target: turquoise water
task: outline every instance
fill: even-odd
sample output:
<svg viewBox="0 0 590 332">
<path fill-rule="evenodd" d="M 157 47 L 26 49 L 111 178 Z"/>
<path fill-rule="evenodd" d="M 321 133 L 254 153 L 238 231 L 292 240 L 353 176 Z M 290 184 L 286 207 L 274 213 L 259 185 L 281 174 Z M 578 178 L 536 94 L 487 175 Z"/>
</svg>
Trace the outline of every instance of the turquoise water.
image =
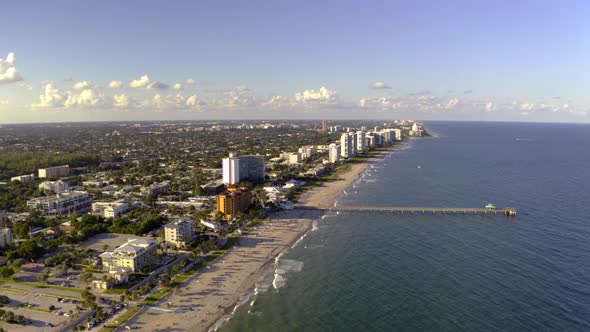
<svg viewBox="0 0 590 332">
<path fill-rule="evenodd" d="M 434 122 L 426 125 L 438 134 L 440 138 L 410 140 L 404 147 L 367 170 L 360 181 L 339 200 L 339 204 L 386 206 L 455 206 L 480 207 L 490 202 L 498 206 L 518 207 L 519 215 L 512 219 L 501 216 L 459 216 L 352 214 L 328 215 L 292 249 L 279 258 L 276 265 L 257 285 L 257 294 L 237 309 L 235 315 L 219 330 L 227 331 L 590 331 L 590 161 L 590 125 L 499 123 L 454 123 Z"/>
</svg>

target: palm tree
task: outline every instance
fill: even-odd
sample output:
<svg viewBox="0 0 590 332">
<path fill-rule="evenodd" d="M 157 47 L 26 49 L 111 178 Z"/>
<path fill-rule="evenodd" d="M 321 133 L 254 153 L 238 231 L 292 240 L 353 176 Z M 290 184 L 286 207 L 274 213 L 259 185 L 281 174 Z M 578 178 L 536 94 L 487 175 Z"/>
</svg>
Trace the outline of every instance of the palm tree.
<svg viewBox="0 0 590 332">
<path fill-rule="evenodd" d="M 257 187 L 252 190 L 253 201 L 254 200 L 256 204 L 262 208 L 266 207 L 265 206 L 265 204 L 268 199 L 262 187 Z"/>
</svg>

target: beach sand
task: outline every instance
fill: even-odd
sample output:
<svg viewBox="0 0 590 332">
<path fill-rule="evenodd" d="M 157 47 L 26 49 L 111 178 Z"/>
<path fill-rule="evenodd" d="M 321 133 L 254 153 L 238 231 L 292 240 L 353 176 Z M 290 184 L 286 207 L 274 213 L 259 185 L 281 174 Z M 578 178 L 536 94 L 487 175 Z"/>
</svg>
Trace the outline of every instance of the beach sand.
<svg viewBox="0 0 590 332">
<path fill-rule="evenodd" d="M 163 298 L 152 308 L 143 308 L 140 313 L 128 321 L 126 325 L 131 326 L 135 325 L 143 330 L 156 331 L 207 331 L 221 319 L 228 316 L 243 296 L 253 288 L 261 270 L 279 254 L 289 248 L 304 234 L 310 229 L 313 220 L 320 218 L 324 211 L 304 210 L 295 209 L 276 213 L 241 238 L 238 244 L 221 257 L 212 262 L 181 285 L 178 291 L 172 292 Z M 363 163 L 351 163 L 351 167 L 339 175 L 338 179 L 324 183 L 320 186 L 304 192 L 299 199 L 297 206 L 316 207 L 330 207 L 346 188 L 352 185 L 371 161 Z M 124 331 L 123 326 L 117 331 Z M 186 310 L 192 306 L 192 311 Z"/>
</svg>

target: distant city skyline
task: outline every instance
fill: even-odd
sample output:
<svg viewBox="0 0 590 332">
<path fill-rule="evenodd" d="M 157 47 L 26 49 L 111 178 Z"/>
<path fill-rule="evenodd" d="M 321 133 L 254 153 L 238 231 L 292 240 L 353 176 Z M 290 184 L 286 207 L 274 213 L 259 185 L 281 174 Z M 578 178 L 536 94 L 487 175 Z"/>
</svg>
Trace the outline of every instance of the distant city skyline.
<svg viewBox="0 0 590 332">
<path fill-rule="evenodd" d="M 239 119 L 391 119 L 513 121 L 590 122 L 589 66 L 590 42 L 590 3 L 583 1 L 498 1 L 487 3 L 472 1 L 437 2 L 433 1 L 306 1 L 302 2 L 234 1 L 204 2 L 182 1 L 124 1 L 76 2 L 60 1 L 21 1 L 4 4 L 0 30 L 0 124 L 43 122 Z"/>
</svg>

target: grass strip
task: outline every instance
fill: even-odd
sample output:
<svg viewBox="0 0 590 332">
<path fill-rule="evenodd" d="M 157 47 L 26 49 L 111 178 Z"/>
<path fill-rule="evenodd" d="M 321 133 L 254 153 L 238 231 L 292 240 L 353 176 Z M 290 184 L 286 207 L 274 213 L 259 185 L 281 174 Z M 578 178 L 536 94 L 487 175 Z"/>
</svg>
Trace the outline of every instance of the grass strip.
<svg viewBox="0 0 590 332">
<path fill-rule="evenodd" d="M 52 311 L 47 309 L 36 307 L 29 307 L 22 304 L 19 305 L 15 307 L 18 308 L 20 308 L 30 310 L 38 311 L 42 312 L 51 313 Z"/>
<path fill-rule="evenodd" d="M 17 293 L 25 295 L 29 293 L 28 291 L 22 289 L 10 287 L 8 286 L 0 286 L 0 290 L 4 290 L 10 292 Z"/>
<path fill-rule="evenodd" d="M 16 281 L 11 279 L 3 279 L 0 281 L 7 283 L 18 285 L 33 287 L 40 288 L 48 288 L 55 289 L 72 292 L 81 294 L 85 291 L 82 289 L 74 288 L 59 286 L 40 283 L 34 282 Z"/>
<path fill-rule="evenodd" d="M 42 296 L 54 298 L 64 298 L 72 300 L 76 300 L 81 301 L 82 299 L 78 297 L 69 296 L 65 295 L 49 293 L 41 293 L 38 295 Z"/>
<path fill-rule="evenodd" d="M 114 323 L 111 324 L 100 329 L 99 332 L 111 332 L 123 324 L 134 316 L 141 311 L 142 307 L 138 306 L 129 309 L 124 313 L 117 318 Z"/>
</svg>

